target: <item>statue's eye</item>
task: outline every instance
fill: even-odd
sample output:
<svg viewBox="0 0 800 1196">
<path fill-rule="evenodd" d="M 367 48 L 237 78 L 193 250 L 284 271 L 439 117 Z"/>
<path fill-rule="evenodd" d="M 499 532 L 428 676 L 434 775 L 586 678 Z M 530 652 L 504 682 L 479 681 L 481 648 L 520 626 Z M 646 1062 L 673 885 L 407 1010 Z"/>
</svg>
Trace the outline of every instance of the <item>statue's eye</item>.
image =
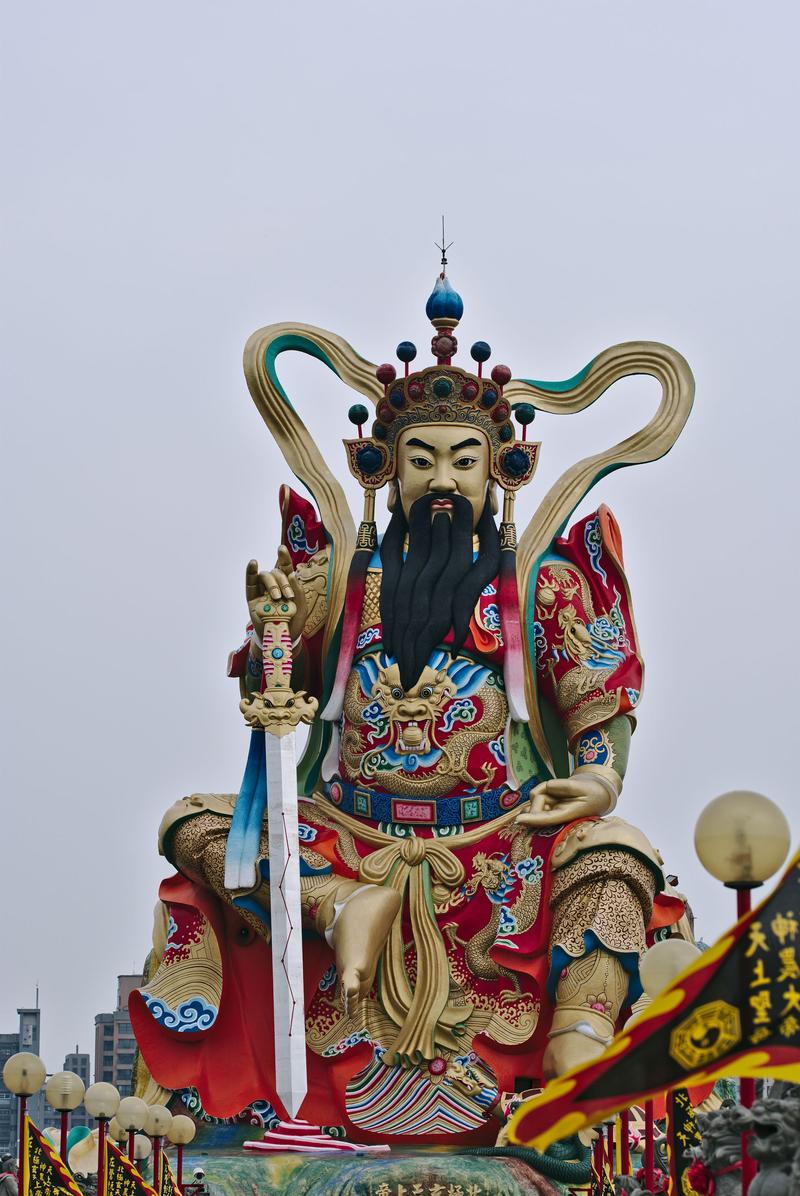
<svg viewBox="0 0 800 1196">
<path fill-rule="evenodd" d="M 424 686 L 420 691 L 420 696 L 426 699 L 431 697 L 433 693 L 433 690 L 431 686 Z"/>
<path fill-rule="evenodd" d="M 394 686 L 391 690 L 391 696 L 396 699 L 401 699 L 404 695 L 404 691 L 399 686 Z"/>
<path fill-rule="evenodd" d="M 463 469 L 469 469 L 477 463 L 477 457 L 469 456 L 462 456 L 455 460 L 454 464 L 456 468 Z"/>
<path fill-rule="evenodd" d="M 433 462 L 428 459 L 417 456 L 410 458 L 410 463 L 420 469 L 427 469 L 432 468 Z"/>
</svg>

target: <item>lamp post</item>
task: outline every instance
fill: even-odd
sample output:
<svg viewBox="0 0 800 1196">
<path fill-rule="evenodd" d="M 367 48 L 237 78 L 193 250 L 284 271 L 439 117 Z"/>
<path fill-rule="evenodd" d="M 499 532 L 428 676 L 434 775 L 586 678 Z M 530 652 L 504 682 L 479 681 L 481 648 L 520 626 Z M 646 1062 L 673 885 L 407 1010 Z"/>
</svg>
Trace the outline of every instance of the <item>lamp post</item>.
<svg viewBox="0 0 800 1196">
<path fill-rule="evenodd" d="M 109 1083 L 99 1082 L 89 1087 L 84 1096 L 84 1105 L 88 1114 L 98 1120 L 98 1149 L 97 1192 L 98 1196 L 103 1196 L 105 1183 L 105 1160 L 106 1151 L 105 1144 L 106 1128 L 109 1121 L 116 1113 L 121 1102 L 119 1093 L 115 1086 Z"/>
<path fill-rule="evenodd" d="M 129 1096 L 122 1099 L 116 1112 L 117 1120 L 126 1132 L 128 1136 L 128 1156 L 131 1161 L 135 1160 L 134 1148 L 135 1144 L 134 1137 L 137 1132 L 144 1129 L 148 1111 L 148 1105 L 141 1099 L 133 1096 Z"/>
<path fill-rule="evenodd" d="M 3 1080 L 8 1090 L 18 1097 L 19 1104 L 19 1191 L 24 1193 L 26 1168 L 24 1128 L 27 1105 L 27 1099 L 39 1091 L 44 1083 L 46 1076 L 45 1064 L 38 1055 L 28 1052 L 20 1052 L 9 1057 L 3 1067 Z"/>
<path fill-rule="evenodd" d="M 182 1191 L 183 1183 L 183 1156 L 184 1146 L 189 1144 L 194 1139 L 196 1132 L 196 1125 L 191 1118 L 183 1114 L 178 1114 L 173 1117 L 167 1133 L 168 1140 L 175 1146 L 177 1151 L 176 1168 L 176 1179 L 178 1188 Z"/>
<path fill-rule="evenodd" d="M 696 945 L 680 938 L 669 938 L 656 943 L 640 958 L 640 979 L 646 996 L 652 1001 L 687 967 L 696 959 L 700 952 Z M 655 1171 L 654 1162 L 654 1130 L 653 1101 L 645 1101 L 645 1187 L 651 1192 L 654 1188 Z M 670 1090 L 667 1099 L 670 1104 L 673 1098 Z"/>
<path fill-rule="evenodd" d="M 85 1095 L 85 1085 L 79 1076 L 73 1072 L 64 1071 L 53 1074 L 47 1082 L 45 1088 L 45 1097 L 50 1106 L 60 1113 L 60 1152 L 62 1160 L 66 1161 L 68 1126 L 69 1113 L 79 1107 Z"/>
<path fill-rule="evenodd" d="M 748 791 L 731 791 L 712 800 L 701 813 L 695 828 L 695 849 L 702 864 L 711 875 L 736 891 L 737 920 L 751 911 L 751 891 L 769 879 L 784 863 L 791 844 L 791 833 L 783 812 L 772 800 L 763 795 Z M 756 1166 L 747 1149 L 747 1133 L 742 1136 L 742 1190 L 745 1195 L 756 1172 Z M 755 1097 L 755 1080 L 744 1076 L 740 1081 L 740 1100 L 743 1107 L 750 1108 Z M 746 979 L 742 976 L 739 984 L 744 988 Z"/>
<path fill-rule="evenodd" d="M 158 1191 L 159 1187 L 162 1138 L 169 1131 L 172 1120 L 172 1115 L 166 1106 L 158 1104 L 149 1106 L 144 1128 L 145 1132 L 151 1139 L 153 1143 L 153 1187 Z"/>
</svg>

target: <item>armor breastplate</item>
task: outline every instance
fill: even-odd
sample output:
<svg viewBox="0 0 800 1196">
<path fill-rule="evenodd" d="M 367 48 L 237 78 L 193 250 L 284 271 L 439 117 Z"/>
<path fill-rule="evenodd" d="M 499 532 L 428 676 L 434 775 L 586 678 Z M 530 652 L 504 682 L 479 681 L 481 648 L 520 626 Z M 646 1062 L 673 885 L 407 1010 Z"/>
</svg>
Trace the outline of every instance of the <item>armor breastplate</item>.
<svg viewBox="0 0 800 1196">
<path fill-rule="evenodd" d="M 505 739 L 509 714 L 502 677 L 503 648 L 495 585 L 488 585 L 478 601 L 464 649 L 453 659 L 445 644 L 434 650 L 415 685 L 407 691 L 402 688 L 397 665 L 382 649 L 378 602 L 380 571 L 369 571 L 355 658 L 345 693 L 339 771 L 341 779 L 350 784 L 405 798 L 458 796 L 503 787 L 507 777 Z"/>
</svg>

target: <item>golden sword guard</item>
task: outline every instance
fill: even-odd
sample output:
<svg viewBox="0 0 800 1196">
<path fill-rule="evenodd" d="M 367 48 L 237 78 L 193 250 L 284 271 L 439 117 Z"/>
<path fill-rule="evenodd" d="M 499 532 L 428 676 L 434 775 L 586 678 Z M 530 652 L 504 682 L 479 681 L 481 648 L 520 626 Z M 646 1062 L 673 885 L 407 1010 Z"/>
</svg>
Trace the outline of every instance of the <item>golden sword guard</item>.
<svg viewBox="0 0 800 1196">
<path fill-rule="evenodd" d="M 263 601 L 262 665 L 262 691 L 241 700 L 239 707 L 251 728 L 263 730 L 279 738 L 295 730 L 300 722 L 311 724 L 318 709 L 318 700 L 307 695 L 306 691 L 293 691 L 291 685 L 293 658 L 293 648 L 289 627 L 290 622 L 297 610 L 296 604 L 291 598 L 273 602 L 266 594 Z"/>
</svg>

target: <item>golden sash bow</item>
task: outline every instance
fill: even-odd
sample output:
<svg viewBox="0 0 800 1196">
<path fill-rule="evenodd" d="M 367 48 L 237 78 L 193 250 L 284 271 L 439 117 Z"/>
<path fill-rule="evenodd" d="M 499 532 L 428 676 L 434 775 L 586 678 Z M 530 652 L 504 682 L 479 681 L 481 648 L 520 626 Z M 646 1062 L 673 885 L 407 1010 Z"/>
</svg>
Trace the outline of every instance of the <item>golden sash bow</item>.
<svg viewBox="0 0 800 1196">
<path fill-rule="evenodd" d="M 434 880 L 451 889 L 465 881 L 464 867 L 452 851 L 478 841 L 515 819 L 519 811 L 512 810 L 492 822 L 460 834 L 444 838 L 393 837 L 344 813 L 325 798 L 315 798 L 324 808 L 327 816 L 347 829 L 355 837 L 377 848 L 361 861 L 359 878 L 366 883 L 391 886 L 403 897 L 403 906 L 393 925 L 379 966 L 380 1003 L 399 1031 L 387 1048 L 386 1063 L 418 1063 L 436 1058 L 443 1049 L 463 1049 L 463 1032 L 474 1007 L 469 1003 L 452 1004 L 450 997 L 450 973 L 447 950 L 437 923 L 432 890 Z M 402 915 L 407 903 L 416 958 L 416 978 L 413 988 L 406 970 Z"/>
</svg>

